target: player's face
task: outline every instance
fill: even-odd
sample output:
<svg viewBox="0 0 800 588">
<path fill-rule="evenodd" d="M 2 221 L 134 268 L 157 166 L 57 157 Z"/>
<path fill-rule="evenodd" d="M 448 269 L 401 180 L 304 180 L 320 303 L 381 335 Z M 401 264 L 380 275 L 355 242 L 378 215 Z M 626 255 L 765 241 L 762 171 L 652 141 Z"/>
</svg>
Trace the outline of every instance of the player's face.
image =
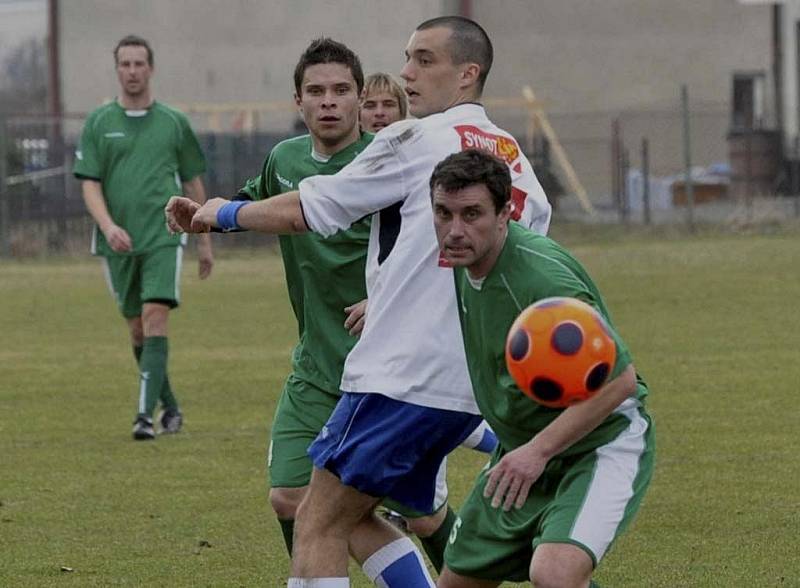
<svg viewBox="0 0 800 588">
<path fill-rule="evenodd" d="M 446 260 L 454 266 L 466 266 L 473 277 L 483 277 L 491 270 L 502 248 L 510 215 L 510 205 L 506 205 L 498 214 L 489 191 L 484 184 L 476 184 L 449 193 L 436 186 L 433 191 L 434 224 L 440 249 Z"/>
<path fill-rule="evenodd" d="M 434 28 L 417 31 L 412 35 L 405 50 L 406 62 L 399 76 L 406 82 L 405 90 L 408 96 L 409 110 L 412 115 L 419 118 L 443 111 L 458 102 L 461 88 L 460 82 L 463 68 L 453 64 L 448 46 L 451 32 L 448 28 L 434 26 Z"/>
<path fill-rule="evenodd" d="M 328 153 L 334 153 L 358 137 L 358 121 L 359 99 L 356 82 L 349 68 L 345 65 L 337 63 L 311 65 L 305 69 L 301 88 L 301 96 L 295 96 L 296 103 L 314 141 L 317 149 L 321 148 Z"/>
<path fill-rule="evenodd" d="M 137 97 L 147 93 L 149 89 L 149 81 L 154 69 L 148 64 L 148 53 L 146 48 L 141 46 L 123 46 L 118 49 L 116 67 L 117 74 L 120 85 L 124 94 L 131 97 Z"/>
<path fill-rule="evenodd" d="M 401 119 L 399 100 L 394 95 L 387 91 L 374 92 L 365 96 L 362 102 L 360 114 L 361 125 L 364 130 L 374 133 L 387 126 Z"/>
</svg>

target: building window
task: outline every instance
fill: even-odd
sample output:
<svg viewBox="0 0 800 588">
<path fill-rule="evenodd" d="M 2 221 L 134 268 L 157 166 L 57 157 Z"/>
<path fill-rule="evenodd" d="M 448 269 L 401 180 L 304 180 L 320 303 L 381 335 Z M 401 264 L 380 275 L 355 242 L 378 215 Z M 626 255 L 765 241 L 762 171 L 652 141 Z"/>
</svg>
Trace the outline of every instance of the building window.
<svg viewBox="0 0 800 588">
<path fill-rule="evenodd" d="M 747 130 L 760 129 L 764 127 L 764 111 L 766 76 L 764 72 L 738 72 L 733 74 L 732 128 L 736 130 Z"/>
</svg>

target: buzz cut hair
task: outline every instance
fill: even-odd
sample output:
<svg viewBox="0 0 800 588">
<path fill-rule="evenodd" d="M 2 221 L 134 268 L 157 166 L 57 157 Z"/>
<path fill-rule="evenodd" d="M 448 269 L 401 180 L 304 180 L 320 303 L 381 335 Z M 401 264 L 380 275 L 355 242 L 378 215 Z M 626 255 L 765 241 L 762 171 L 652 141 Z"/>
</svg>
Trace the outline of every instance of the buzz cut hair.
<svg viewBox="0 0 800 588">
<path fill-rule="evenodd" d="M 452 62 L 457 65 L 465 63 L 476 63 L 480 68 L 478 80 L 478 90 L 482 92 L 493 62 L 493 45 L 487 33 L 479 24 L 472 20 L 461 16 L 443 16 L 427 20 L 416 27 L 418 31 L 439 27 L 443 27 L 451 30 L 451 36 L 449 40 L 449 49 Z"/>
<path fill-rule="evenodd" d="M 398 102 L 401 119 L 405 119 L 407 116 L 408 106 L 406 94 L 394 77 L 387 73 L 379 72 L 370 75 L 366 78 L 364 84 L 363 98 L 365 101 L 370 94 L 386 92 L 396 98 Z"/>
<path fill-rule="evenodd" d="M 473 185 L 484 185 L 490 193 L 497 214 L 507 205 L 511 198 L 512 184 L 511 176 L 507 165 L 491 153 L 476 149 L 469 149 L 451 155 L 439 162 L 434 169 L 429 182 L 430 194 L 432 199 L 435 188 L 447 192 L 455 192 Z"/>
<path fill-rule="evenodd" d="M 147 61 L 149 66 L 153 68 L 154 62 L 154 56 L 153 51 L 148 42 L 142 37 L 130 34 L 124 37 L 119 41 L 113 51 L 114 59 L 116 65 L 118 62 L 118 53 L 121 47 L 134 46 L 144 47 L 147 52 Z"/>
<path fill-rule="evenodd" d="M 364 88 L 364 75 L 360 60 L 356 54 L 345 45 L 327 37 L 321 37 L 312 41 L 301 56 L 294 70 L 294 82 L 296 94 L 301 97 L 302 91 L 302 84 L 305 71 L 309 66 L 332 63 L 342 64 L 349 69 L 356 83 L 359 96 Z"/>
</svg>

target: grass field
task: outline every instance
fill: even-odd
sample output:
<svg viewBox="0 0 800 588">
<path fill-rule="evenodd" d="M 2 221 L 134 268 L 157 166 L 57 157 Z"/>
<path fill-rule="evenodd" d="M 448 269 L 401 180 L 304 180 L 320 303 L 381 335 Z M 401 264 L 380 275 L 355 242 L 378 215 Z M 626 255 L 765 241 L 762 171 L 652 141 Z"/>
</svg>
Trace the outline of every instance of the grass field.
<svg viewBox="0 0 800 588">
<path fill-rule="evenodd" d="M 183 306 L 171 319 L 171 375 L 186 415 L 185 433 L 149 444 L 130 440 L 137 376 L 124 325 L 105 289 L 99 265 L 92 259 L 0 263 L 0 586 L 283 586 L 289 568 L 280 533 L 266 503 L 265 452 L 272 411 L 286 372 L 295 332 L 284 290 L 280 261 L 274 251 L 234 252 L 228 250 L 208 282 L 197 281 L 193 261 L 184 265 Z M 586 233 L 582 228 L 554 228 L 587 266 L 604 292 L 615 319 L 652 391 L 649 404 L 658 428 L 657 474 L 637 521 L 599 568 L 595 578 L 607 587 L 800 586 L 800 406 L 800 234 L 795 230 L 749 235 L 653 236 Z M 482 460 L 473 452 L 458 449 L 451 464 L 452 502 L 458 506 Z M 368 586 L 366 579 L 354 570 L 353 586 Z"/>
</svg>

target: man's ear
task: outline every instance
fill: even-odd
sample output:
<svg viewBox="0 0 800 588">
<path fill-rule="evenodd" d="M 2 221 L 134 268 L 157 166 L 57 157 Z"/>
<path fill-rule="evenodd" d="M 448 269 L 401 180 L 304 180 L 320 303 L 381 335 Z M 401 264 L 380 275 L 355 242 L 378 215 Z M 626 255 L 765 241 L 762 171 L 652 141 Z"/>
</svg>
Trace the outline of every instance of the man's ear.
<svg viewBox="0 0 800 588">
<path fill-rule="evenodd" d="M 475 63 L 467 63 L 462 66 L 460 77 L 460 87 L 463 89 L 477 84 L 480 73 L 480 66 Z"/>
</svg>

